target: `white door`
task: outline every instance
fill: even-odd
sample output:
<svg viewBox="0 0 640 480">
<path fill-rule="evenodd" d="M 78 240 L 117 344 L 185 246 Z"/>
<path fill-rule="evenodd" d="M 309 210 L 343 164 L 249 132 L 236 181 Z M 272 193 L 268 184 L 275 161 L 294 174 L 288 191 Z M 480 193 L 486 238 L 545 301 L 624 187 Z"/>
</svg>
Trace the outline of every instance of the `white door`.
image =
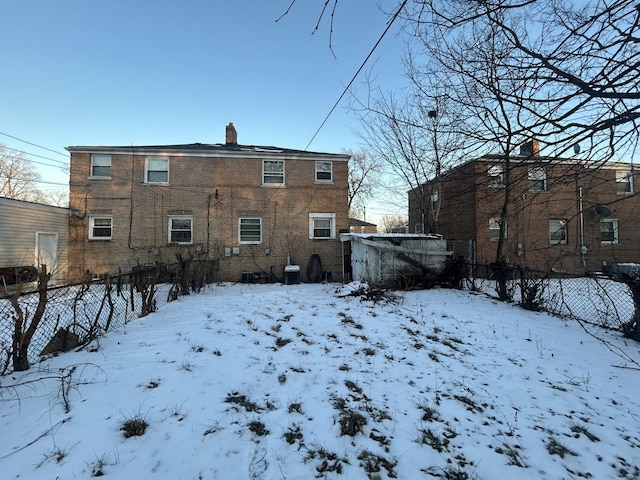
<svg viewBox="0 0 640 480">
<path fill-rule="evenodd" d="M 50 285 L 55 285 L 57 277 L 58 257 L 58 233 L 36 232 L 36 250 L 35 254 L 37 267 L 40 269 L 46 264 L 47 272 L 51 274 Z"/>
</svg>

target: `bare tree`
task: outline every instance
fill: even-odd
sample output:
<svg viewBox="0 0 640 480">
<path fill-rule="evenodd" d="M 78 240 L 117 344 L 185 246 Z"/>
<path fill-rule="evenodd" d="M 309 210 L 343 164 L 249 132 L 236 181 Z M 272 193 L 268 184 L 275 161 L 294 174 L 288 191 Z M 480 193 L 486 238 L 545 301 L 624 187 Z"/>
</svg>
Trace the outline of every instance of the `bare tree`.
<svg viewBox="0 0 640 480">
<path fill-rule="evenodd" d="M 0 196 L 21 200 L 28 200 L 32 201 L 37 196 L 35 186 L 35 182 L 40 181 L 40 176 L 34 168 L 30 161 L 22 154 L 8 149 L 0 144 Z"/>
<path fill-rule="evenodd" d="M 377 184 L 378 175 L 382 170 L 383 165 L 379 158 L 364 148 L 357 151 L 349 150 L 343 152 L 351 156 L 349 163 L 348 182 L 349 189 L 348 193 L 349 211 L 350 216 L 355 216 L 354 211 L 362 209 L 365 205 L 367 200 L 372 197 L 376 188 Z"/>
<path fill-rule="evenodd" d="M 14 199 L 60 206 L 68 206 L 68 192 L 58 189 L 48 192 L 43 191 L 37 187 L 37 183 L 41 180 L 41 176 L 32 163 L 23 153 L 6 148 L 4 145 L 0 144 L 0 196 Z"/>
<path fill-rule="evenodd" d="M 402 227 L 406 225 L 408 221 L 407 217 L 402 215 L 386 215 L 382 217 L 382 223 L 381 228 L 384 233 L 392 233 L 393 230 Z"/>
</svg>

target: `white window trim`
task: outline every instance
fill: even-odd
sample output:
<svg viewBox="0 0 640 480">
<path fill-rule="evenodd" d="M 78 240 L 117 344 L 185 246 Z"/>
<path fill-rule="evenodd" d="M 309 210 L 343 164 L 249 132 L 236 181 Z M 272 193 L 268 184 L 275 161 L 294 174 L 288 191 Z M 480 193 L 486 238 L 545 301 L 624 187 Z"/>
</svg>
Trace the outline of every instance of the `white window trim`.
<svg viewBox="0 0 640 480">
<path fill-rule="evenodd" d="M 324 160 L 325 161 L 319 160 L 315 162 L 315 183 L 328 184 L 333 184 L 334 182 L 333 169 L 333 162 Z M 326 173 L 324 170 L 319 170 L 318 168 L 318 164 L 320 163 L 328 163 L 330 166 L 329 174 L 330 172 L 330 178 L 328 179 L 319 179 L 317 174 L 321 172 Z"/>
<path fill-rule="evenodd" d="M 89 179 L 96 180 L 112 180 L 111 174 L 112 160 L 112 156 L 109 154 L 91 154 L 90 165 Z M 109 157 L 109 175 L 94 175 L 94 161 L 96 157 Z"/>
<path fill-rule="evenodd" d="M 242 216 L 244 217 L 239 217 L 238 222 L 238 241 L 240 244 L 251 245 L 257 245 L 262 244 L 263 233 L 262 228 L 262 218 L 253 216 Z M 241 228 L 242 224 L 242 220 L 259 220 L 260 232 L 260 237 L 259 241 L 242 241 L 242 230 Z"/>
<path fill-rule="evenodd" d="M 194 228 L 193 221 L 193 215 L 169 215 L 167 224 L 168 228 L 168 234 L 167 238 L 168 244 L 173 245 L 189 245 L 193 244 L 193 236 L 194 236 L 193 232 Z M 188 242 L 175 242 L 171 241 L 172 235 L 171 237 L 172 229 L 172 219 L 190 219 L 190 232 L 191 240 Z"/>
<path fill-rule="evenodd" d="M 113 217 L 108 215 L 90 215 L 89 217 L 88 232 L 88 236 L 89 240 L 106 241 L 112 240 L 113 236 Z M 95 220 L 98 219 L 108 219 L 110 222 L 110 229 L 111 233 L 108 237 L 104 236 L 94 236 Z"/>
<path fill-rule="evenodd" d="M 601 244 L 618 244 L 619 242 L 619 220 L 617 219 L 602 219 L 600 224 L 609 223 L 610 223 L 614 225 L 613 233 L 615 238 L 611 241 L 602 240 L 602 229 L 600 229 L 600 240 Z"/>
<path fill-rule="evenodd" d="M 262 162 L 262 187 L 281 187 L 285 186 L 286 176 L 286 164 L 285 160 L 272 160 L 264 159 Z M 282 183 L 269 183 L 265 182 L 265 168 L 266 162 L 282 162 Z M 270 174 L 272 177 L 276 175 Z"/>
<path fill-rule="evenodd" d="M 496 229 L 492 229 L 491 226 L 492 222 L 498 223 L 499 226 L 500 222 L 500 218 L 498 217 L 491 217 L 489 220 L 489 240 L 492 241 L 498 241 L 499 239 L 499 233 L 497 238 L 492 238 L 491 235 L 491 231 L 497 230 Z M 503 239 L 507 239 L 508 237 L 508 225 L 505 219 L 505 226 L 503 234 Z M 501 230 L 497 229 L 498 233 Z"/>
<path fill-rule="evenodd" d="M 542 166 L 529 166 L 528 171 L 529 191 L 534 192 L 538 192 L 547 191 L 548 187 L 547 182 L 547 171 L 546 167 Z M 542 181 L 543 183 L 542 189 L 532 188 L 531 186 L 531 182 L 539 182 Z M 536 178 L 532 178 L 532 172 L 542 172 L 542 178 L 540 179 Z"/>
<path fill-rule="evenodd" d="M 488 168 L 489 188 L 505 188 L 504 177 L 504 167 L 500 165 L 493 165 Z"/>
<path fill-rule="evenodd" d="M 164 185 L 169 184 L 170 172 L 170 158 L 162 156 L 150 156 L 145 158 L 144 184 L 157 184 Z M 167 172 L 167 180 L 160 182 L 149 181 L 148 177 L 149 169 L 149 162 L 152 160 L 161 160 L 166 161 L 167 165 L 166 174 Z"/>
<path fill-rule="evenodd" d="M 564 245 L 568 243 L 568 230 L 567 226 L 568 224 L 566 220 L 562 219 L 549 219 L 549 240 L 550 244 L 554 245 L 558 245 L 560 244 Z M 556 240 L 552 239 L 552 222 L 564 222 L 564 238 L 560 240 Z"/>
<path fill-rule="evenodd" d="M 634 183 L 633 179 L 634 179 L 632 170 L 615 170 L 616 178 L 616 193 L 619 195 L 629 195 L 634 193 Z M 629 184 L 629 191 L 618 191 L 618 184 Z"/>
<path fill-rule="evenodd" d="M 336 213 L 309 213 L 309 239 L 314 240 L 335 240 L 336 236 Z M 314 221 L 318 219 L 328 219 L 331 221 L 330 230 L 330 237 L 314 237 L 314 228 L 315 226 Z"/>
</svg>

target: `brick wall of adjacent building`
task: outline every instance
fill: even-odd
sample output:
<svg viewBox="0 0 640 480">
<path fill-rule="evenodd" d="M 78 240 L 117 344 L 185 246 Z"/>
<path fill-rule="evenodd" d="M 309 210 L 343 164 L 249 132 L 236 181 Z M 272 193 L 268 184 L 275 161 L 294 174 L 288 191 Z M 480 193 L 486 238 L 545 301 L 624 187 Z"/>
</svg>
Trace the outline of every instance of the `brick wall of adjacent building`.
<svg viewBox="0 0 640 480">
<path fill-rule="evenodd" d="M 546 159 L 531 159 L 526 161 L 516 160 L 510 168 L 510 199 L 507 218 L 507 236 L 503 253 L 509 263 L 547 271 L 583 272 L 583 259 L 587 271 L 599 271 L 605 263 L 640 262 L 640 200 L 635 194 L 616 193 L 616 169 L 631 169 L 629 164 L 610 164 L 589 166 L 575 162 Z M 420 188 L 424 191 L 440 190 L 440 204 L 436 224 L 429 225 L 430 230 L 442 234 L 459 253 L 484 265 L 495 261 L 497 241 L 489 239 L 489 218 L 500 216 L 506 188 L 490 185 L 487 168 L 503 163 L 487 160 L 480 160 L 467 163 L 445 174 L 436 182 L 429 182 Z M 595 206 L 607 206 L 612 212 L 608 218 L 618 220 L 619 238 L 617 243 L 602 243 L 600 237 L 600 223 L 603 218 L 596 213 Z M 546 171 L 547 190 L 537 192 L 530 189 L 528 171 L 530 166 L 544 166 Z M 562 220 L 567 222 L 567 243 L 551 243 L 549 236 L 549 220 Z M 418 203 L 409 193 L 411 229 L 420 221 Z M 582 253 L 581 245 L 586 246 L 586 253 Z M 470 243 L 474 249 L 470 255 Z M 635 184 L 638 176 L 633 174 Z M 413 197 L 418 198 L 414 188 Z M 431 205 L 426 198 L 424 204 Z"/>
<path fill-rule="evenodd" d="M 143 183 L 145 155 L 134 155 L 112 155 L 111 180 L 89 179 L 90 154 L 73 152 L 71 161 L 70 236 L 71 277 L 79 280 L 89 272 L 93 275 L 115 272 L 136 265 L 156 262 L 173 263 L 178 256 L 217 260 L 216 280 L 239 281 L 241 272 L 267 272 L 280 277 L 287 261 L 301 265 L 303 281 L 307 263 L 312 254 L 319 254 L 325 271 L 331 271 L 338 280 L 342 270 L 341 246 L 338 236 L 339 229 L 348 229 L 347 202 L 347 161 L 333 161 L 333 182 L 329 184 L 315 183 L 315 161 L 307 159 L 285 159 L 285 187 L 262 187 L 262 158 L 218 158 L 191 156 L 170 156 L 169 185 L 147 184 Z M 169 245 L 168 240 L 168 215 L 191 215 L 193 219 L 193 245 Z M 336 217 L 336 240 L 309 240 L 309 217 L 309 213 L 334 213 Z M 262 218 L 262 243 L 258 245 L 239 244 L 238 219 L 244 216 Z M 90 215 L 108 215 L 113 217 L 113 237 L 111 241 L 89 240 L 88 219 Z"/>
</svg>

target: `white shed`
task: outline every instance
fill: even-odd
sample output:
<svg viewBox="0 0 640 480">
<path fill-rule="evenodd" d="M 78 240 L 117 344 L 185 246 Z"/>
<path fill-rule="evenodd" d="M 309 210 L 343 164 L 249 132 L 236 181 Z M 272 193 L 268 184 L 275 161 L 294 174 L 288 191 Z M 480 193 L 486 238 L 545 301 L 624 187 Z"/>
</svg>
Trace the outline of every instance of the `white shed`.
<svg viewBox="0 0 640 480">
<path fill-rule="evenodd" d="M 344 233 L 340 235 L 343 245 L 343 249 L 349 251 L 348 247 L 344 249 L 344 242 L 350 242 L 350 256 L 351 280 L 361 281 L 378 286 L 398 286 L 412 279 L 428 276 L 435 276 L 443 272 L 446 267 L 447 259 L 454 253 L 447 250 L 446 241 L 441 236 L 418 234 L 360 234 Z M 349 262 L 349 255 L 344 255 L 345 261 Z M 350 265 L 344 265 L 345 273 Z"/>
<path fill-rule="evenodd" d="M 52 273 L 50 285 L 60 284 L 66 282 L 68 267 L 69 209 L 65 208 L 11 199 L 4 197 L 0 197 L 0 270 L 6 274 L 17 267 L 33 266 L 39 268 L 43 265 L 47 265 L 47 271 Z"/>
</svg>

